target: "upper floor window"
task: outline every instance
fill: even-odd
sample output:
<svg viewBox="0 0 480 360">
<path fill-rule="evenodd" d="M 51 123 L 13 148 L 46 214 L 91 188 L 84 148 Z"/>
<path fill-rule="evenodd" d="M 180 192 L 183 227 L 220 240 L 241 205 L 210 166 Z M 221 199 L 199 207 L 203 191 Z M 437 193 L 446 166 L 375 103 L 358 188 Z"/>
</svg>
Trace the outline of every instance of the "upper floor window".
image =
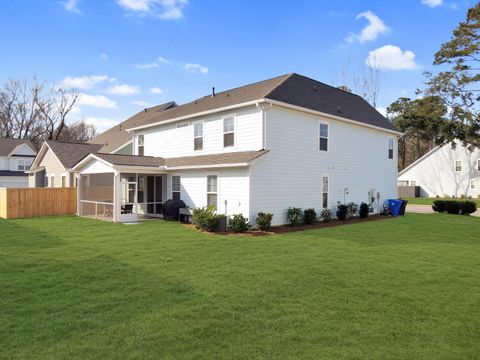
<svg viewBox="0 0 480 360">
<path fill-rule="evenodd" d="M 328 141 L 329 131 L 328 124 L 326 123 L 320 123 L 319 126 L 319 151 L 328 151 Z"/>
<path fill-rule="evenodd" d="M 19 159 L 17 165 L 17 169 L 20 171 L 24 171 L 30 169 L 31 164 L 31 160 Z"/>
<path fill-rule="evenodd" d="M 182 177 L 174 175 L 176 176 L 172 176 L 172 199 L 176 200 L 180 200 L 181 196 L 181 178 Z"/>
<path fill-rule="evenodd" d="M 460 172 L 462 171 L 462 167 L 463 165 L 462 160 L 458 160 L 456 161 L 455 162 L 455 170 L 456 172 Z"/>
<path fill-rule="evenodd" d="M 235 128 L 234 119 L 235 118 L 232 117 L 223 119 L 223 131 L 224 135 L 223 137 L 224 147 L 230 147 L 234 146 L 235 136 Z"/>
<path fill-rule="evenodd" d="M 203 123 L 201 122 L 194 124 L 194 150 L 203 150 Z"/>
<path fill-rule="evenodd" d="M 138 155 L 140 156 L 144 156 L 144 135 L 138 135 Z"/>
<path fill-rule="evenodd" d="M 218 176 L 216 175 L 208 175 L 207 178 L 207 205 L 215 207 L 216 210 L 217 208 L 218 196 Z"/>
<path fill-rule="evenodd" d="M 389 138 L 388 141 L 388 159 L 393 159 L 394 155 L 394 140 L 391 138 Z"/>
</svg>

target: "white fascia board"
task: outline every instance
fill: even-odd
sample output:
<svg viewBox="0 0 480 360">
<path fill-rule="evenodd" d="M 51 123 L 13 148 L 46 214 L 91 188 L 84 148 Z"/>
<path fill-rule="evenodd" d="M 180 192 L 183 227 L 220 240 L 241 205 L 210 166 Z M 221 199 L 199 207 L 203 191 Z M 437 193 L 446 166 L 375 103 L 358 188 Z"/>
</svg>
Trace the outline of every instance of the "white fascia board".
<svg viewBox="0 0 480 360">
<path fill-rule="evenodd" d="M 258 100 L 254 100 L 242 103 L 214 109 L 200 112 L 187 115 L 163 121 L 156 122 L 149 124 L 131 128 L 126 129 L 127 132 L 132 132 L 144 129 L 166 124 L 188 119 L 190 119 L 198 117 L 212 114 L 220 112 L 228 111 L 234 109 L 255 105 L 261 101 L 262 99 Z"/>
<path fill-rule="evenodd" d="M 33 173 L 39 172 L 46 169 L 44 168 L 46 167 L 41 166 L 43 167 L 38 167 L 34 169 L 25 170 L 24 172 L 28 174 Z"/>
<path fill-rule="evenodd" d="M 90 154 L 88 155 L 76 164 L 69 170 L 76 172 L 77 172 L 86 164 L 90 161 L 92 160 L 96 160 L 101 162 L 110 167 L 114 168 L 114 165 L 99 157 L 94 154 Z"/>
<path fill-rule="evenodd" d="M 221 168 L 242 167 L 246 167 L 252 165 L 249 163 L 233 163 L 229 164 L 221 164 L 201 165 L 182 166 L 178 166 L 166 167 L 166 170 L 172 171 L 177 170 L 181 170 L 200 169 Z"/>
<path fill-rule="evenodd" d="M 299 106 L 293 105 L 283 102 L 275 100 L 267 99 L 261 99 L 264 101 L 273 105 L 286 108 L 319 116 L 329 119 L 334 120 L 345 122 L 365 127 L 374 129 L 380 131 L 389 133 L 394 134 L 398 136 L 403 136 L 404 133 L 393 130 L 391 130 L 373 125 L 368 124 L 358 121 L 349 119 L 342 117 L 329 114 Z"/>
</svg>

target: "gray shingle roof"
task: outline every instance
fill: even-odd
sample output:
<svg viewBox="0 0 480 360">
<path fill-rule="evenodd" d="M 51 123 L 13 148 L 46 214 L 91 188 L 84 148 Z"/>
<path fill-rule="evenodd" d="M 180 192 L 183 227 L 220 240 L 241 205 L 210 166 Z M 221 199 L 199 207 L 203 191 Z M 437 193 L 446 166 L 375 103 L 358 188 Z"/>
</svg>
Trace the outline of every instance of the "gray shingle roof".
<svg viewBox="0 0 480 360">
<path fill-rule="evenodd" d="M 29 140 L 20 139 L 4 138 L 0 138 L 0 156 L 8 156 L 17 146 L 22 144 L 26 144 L 33 149 L 35 149 L 34 148 L 32 144 Z"/>
<path fill-rule="evenodd" d="M 139 112 L 133 116 L 109 129 L 89 141 L 89 143 L 103 145 L 103 147 L 99 150 L 104 153 L 109 153 L 117 149 L 128 142 L 132 139 L 132 134 L 126 133 L 126 129 L 142 125 L 144 125 L 147 117 L 151 114 L 155 114 L 166 109 L 176 106 L 176 103 L 172 101 L 167 103 L 155 106 Z"/>
<path fill-rule="evenodd" d="M 159 157 L 111 154 L 97 153 L 95 155 L 113 165 L 127 166 L 154 167 L 166 166 L 167 168 L 172 167 L 206 166 L 212 165 L 229 164 L 234 164 L 247 163 L 269 152 L 265 150 L 258 151 L 234 152 L 230 153 L 206 155 L 184 157 L 170 158 L 166 159 Z"/>
<path fill-rule="evenodd" d="M 374 108 L 358 95 L 338 89 L 315 80 L 298 74 L 292 73 L 225 91 L 217 93 L 214 97 L 208 95 L 191 102 L 159 112 L 147 112 L 137 124 L 138 126 L 171 120 L 171 119 L 193 115 L 197 113 L 217 109 L 263 98 L 279 101 L 317 111 L 394 131 L 398 131 L 393 125 Z"/>
<path fill-rule="evenodd" d="M 47 140 L 47 144 L 54 153 L 65 168 L 68 169 L 72 168 L 75 164 L 88 155 L 88 154 L 97 152 L 103 146 L 98 144 L 71 143 L 67 142 L 48 141 Z"/>
</svg>

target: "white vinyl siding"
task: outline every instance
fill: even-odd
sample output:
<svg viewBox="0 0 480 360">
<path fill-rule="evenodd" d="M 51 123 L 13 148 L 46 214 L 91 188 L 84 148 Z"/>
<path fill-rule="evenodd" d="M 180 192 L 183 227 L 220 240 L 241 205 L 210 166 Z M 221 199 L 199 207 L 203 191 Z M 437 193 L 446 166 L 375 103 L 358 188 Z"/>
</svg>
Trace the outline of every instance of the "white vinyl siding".
<svg viewBox="0 0 480 360">
<path fill-rule="evenodd" d="M 224 147 L 223 118 L 231 116 L 231 113 L 210 115 L 195 119 L 195 122 L 190 121 L 188 126 L 177 128 L 176 123 L 166 124 L 145 130 L 145 155 L 152 156 L 159 156 L 165 158 L 213 154 L 218 153 L 225 153 L 235 151 L 254 151 L 263 149 L 263 130 L 261 110 L 256 107 L 249 107 L 235 112 L 235 125 L 234 132 L 235 142 L 234 147 Z M 198 121 L 203 123 L 203 150 L 199 151 L 194 151 L 194 123 Z"/>
<path fill-rule="evenodd" d="M 274 106 L 266 112 L 266 141 L 269 152 L 258 159 L 251 168 L 251 222 L 255 223 L 255 216 L 259 211 L 274 213 L 272 224 L 278 225 L 286 223 L 286 211 L 288 207 L 315 208 L 319 214 L 323 205 L 322 176 L 329 175 L 328 207 L 335 213 L 336 201 L 344 202 L 344 188 L 350 188 L 345 201 L 359 203 L 368 201 L 368 192 L 373 189 L 380 193 L 380 205 L 385 199 L 397 197 L 397 174 L 396 153 L 393 162 L 384 155 L 390 133 L 338 121 L 328 120 L 329 128 L 328 152 L 315 151 L 319 146 L 319 123 L 325 119 L 298 111 L 287 110 Z M 374 210 L 378 212 L 378 203 Z"/>
<path fill-rule="evenodd" d="M 480 156 L 480 148 L 475 148 L 472 153 L 467 147 L 464 147 L 461 141 L 456 141 L 456 145 L 453 149 L 449 143 L 435 149 L 417 162 L 403 171 L 399 176 L 399 181 L 415 181 L 416 185 L 420 187 L 420 195 L 426 197 L 447 196 L 452 197 L 471 196 L 476 199 L 480 194 L 479 184 L 480 178 L 480 171 L 478 171 L 478 160 Z M 475 180 L 476 184 L 475 189 L 471 189 L 471 180 Z"/>
</svg>

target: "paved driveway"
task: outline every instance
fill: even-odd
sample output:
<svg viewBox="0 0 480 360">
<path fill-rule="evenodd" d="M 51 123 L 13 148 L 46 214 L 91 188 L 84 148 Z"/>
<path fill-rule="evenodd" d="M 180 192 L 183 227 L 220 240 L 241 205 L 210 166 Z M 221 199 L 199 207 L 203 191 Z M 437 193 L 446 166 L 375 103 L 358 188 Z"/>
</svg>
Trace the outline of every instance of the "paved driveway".
<svg viewBox="0 0 480 360">
<path fill-rule="evenodd" d="M 407 204 L 406 212 L 428 214 L 435 213 L 430 205 L 421 205 Z M 480 209 L 477 209 L 478 210 L 474 213 L 470 216 L 480 217 Z"/>
</svg>

